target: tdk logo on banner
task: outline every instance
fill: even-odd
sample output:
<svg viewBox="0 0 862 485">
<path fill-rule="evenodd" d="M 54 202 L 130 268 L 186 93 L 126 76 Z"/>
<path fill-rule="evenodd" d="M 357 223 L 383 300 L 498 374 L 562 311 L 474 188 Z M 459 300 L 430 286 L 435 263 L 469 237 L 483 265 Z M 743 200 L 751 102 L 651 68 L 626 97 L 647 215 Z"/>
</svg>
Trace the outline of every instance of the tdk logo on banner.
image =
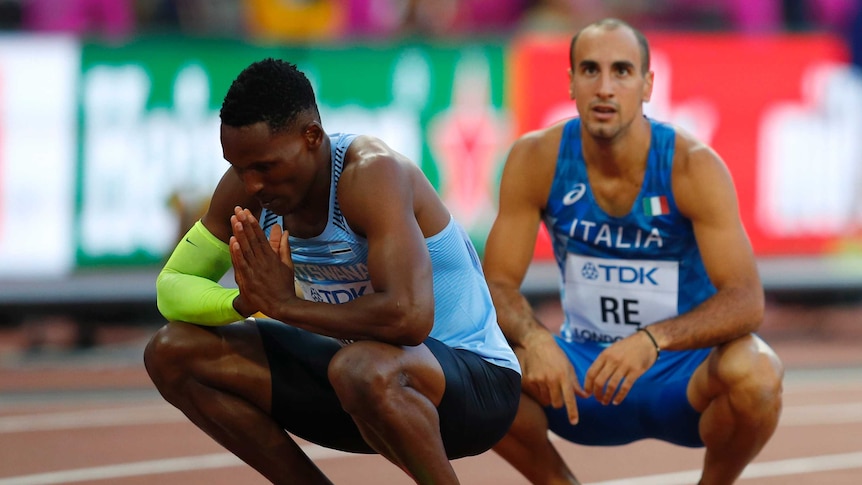
<svg viewBox="0 0 862 485">
<path fill-rule="evenodd" d="M 650 268 L 616 265 L 595 264 L 588 262 L 582 268 L 581 273 L 584 278 L 590 280 L 596 280 L 601 279 L 606 282 L 612 283 L 650 285 L 658 286 L 658 282 L 654 279 L 655 273 L 659 270 L 656 267 Z"/>
</svg>

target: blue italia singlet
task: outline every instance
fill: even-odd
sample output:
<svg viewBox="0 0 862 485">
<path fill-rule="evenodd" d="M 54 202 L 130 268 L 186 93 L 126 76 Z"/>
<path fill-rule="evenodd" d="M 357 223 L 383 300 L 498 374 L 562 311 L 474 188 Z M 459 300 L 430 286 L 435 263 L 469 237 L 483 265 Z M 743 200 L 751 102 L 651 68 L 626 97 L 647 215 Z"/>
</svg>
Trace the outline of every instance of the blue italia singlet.
<svg viewBox="0 0 862 485">
<path fill-rule="evenodd" d="M 554 179 L 543 218 L 551 236 L 555 259 L 561 271 L 561 296 L 565 317 L 560 336 L 570 342 L 589 341 L 608 344 L 632 334 L 639 327 L 686 312 L 712 295 L 716 290 L 709 280 L 696 244 L 691 222 L 680 214 L 675 204 L 671 186 L 672 161 L 674 153 L 675 131 L 668 125 L 650 119 L 652 133 L 647 165 L 641 188 L 629 213 L 621 217 L 614 217 L 605 213 L 596 202 L 590 187 L 582 151 L 580 120 L 576 118 L 565 124 Z"/>
<path fill-rule="evenodd" d="M 496 315 L 475 248 L 464 230 L 453 218 L 441 232 L 426 239 L 432 265 L 435 317 L 430 336 L 454 348 L 472 351 L 491 363 L 520 372 L 519 364 L 497 323 Z M 336 189 L 344 167 L 346 150 L 357 135 L 330 134 L 332 169 L 328 222 L 321 234 L 311 238 L 289 237 L 296 280 L 307 300 L 336 304 L 344 303 L 373 292 L 367 267 L 368 245 L 366 239 L 352 231 L 340 210 Z M 272 225 L 284 223 L 281 217 L 264 209 L 260 219 L 267 236 Z"/>
</svg>

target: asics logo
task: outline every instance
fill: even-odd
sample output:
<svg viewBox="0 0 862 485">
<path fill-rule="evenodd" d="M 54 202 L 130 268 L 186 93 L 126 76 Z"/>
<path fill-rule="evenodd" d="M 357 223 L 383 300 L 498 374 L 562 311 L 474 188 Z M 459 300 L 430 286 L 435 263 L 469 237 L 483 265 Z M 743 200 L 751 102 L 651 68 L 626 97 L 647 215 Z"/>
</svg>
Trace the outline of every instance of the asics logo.
<svg viewBox="0 0 862 485">
<path fill-rule="evenodd" d="M 563 204 L 567 206 L 573 204 L 582 198 L 586 191 L 586 187 L 584 183 L 579 183 L 570 191 L 564 195 L 563 200 Z"/>
</svg>

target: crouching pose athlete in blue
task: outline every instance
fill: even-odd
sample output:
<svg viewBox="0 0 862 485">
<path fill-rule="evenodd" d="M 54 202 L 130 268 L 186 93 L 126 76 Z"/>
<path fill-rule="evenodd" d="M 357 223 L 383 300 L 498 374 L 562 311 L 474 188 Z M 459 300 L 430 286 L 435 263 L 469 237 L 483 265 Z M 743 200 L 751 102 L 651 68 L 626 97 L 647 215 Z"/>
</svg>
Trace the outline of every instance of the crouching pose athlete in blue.
<svg viewBox="0 0 862 485">
<path fill-rule="evenodd" d="M 484 453 L 502 438 L 515 418 L 521 390 L 519 363 L 499 327 L 479 258 L 466 234 L 453 218 L 419 168 L 375 137 L 324 133 L 311 85 L 303 73 L 287 62 L 267 59 L 248 66 L 231 85 L 221 109 L 221 143 L 229 168 L 216 188 L 205 216 L 183 237 L 157 279 L 158 306 L 169 322 L 152 337 L 143 356 L 150 376 L 164 398 L 183 412 L 192 422 L 271 481 L 280 484 L 331 483 L 288 433 L 326 447 L 357 453 L 380 453 L 422 485 L 458 483 L 449 459 Z M 238 288 L 224 288 L 217 283 L 232 263 Z"/>
<path fill-rule="evenodd" d="M 725 165 L 713 150 L 679 129 L 644 117 L 642 104 L 650 99 L 653 81 L 647 41 L 642 34 L 618 20 L 608 19 L 587 27 L 571 40 L 570 92 L 580 116 L 523 136 L 512 148 L 502 175 L 499 212 L 486 244 L 485 270 L 500 322 L 522 365 L 524 393 L 513 429 L 495 449 L 535 484 L 578 483 L 547 437 L 548 429 L 566 440 L 588 445 L 618 445 L 649 437 L 705 450 L 702 485 L 731 484 L 773 435 L 781 410 L 782 365 L 773 351 L 755 333 L 763 318 L 764 296 L 750 244 L 739 217 L 734 185 Z M 565 317 L 560 335 L 553 335 L 535 317 L 519 289 L 531 260 L 541 220 L 550 233 L 561 278 L 561 302 Z"/>
</svg>

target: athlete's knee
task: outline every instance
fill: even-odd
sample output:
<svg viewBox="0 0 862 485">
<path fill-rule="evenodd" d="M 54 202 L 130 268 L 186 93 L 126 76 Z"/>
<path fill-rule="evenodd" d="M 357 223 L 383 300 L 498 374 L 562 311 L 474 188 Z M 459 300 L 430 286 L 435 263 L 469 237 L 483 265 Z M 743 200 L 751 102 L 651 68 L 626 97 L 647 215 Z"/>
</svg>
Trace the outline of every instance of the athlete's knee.
<svg viewBox="0 0 862 485">
<path fill-rule="evenodd" d="M 337 352 L 331 361 L 328 368 L 328 377 L 343 407 L 348 414 L 373 412 L 376 408 L 389 402 L 386 395 L 391 389 L 394 384 L 398 384 L 398 372 L 395 366 L 378 357 L 383 353 L 378 347 L 385 344 L 367 341 L 359 341 L 351 344 Z"/>
<path fill-rule="evenodd" d="M 774 355 L 759 353 L 746 380 L 747 384 L 744 389 L 750 398 L 747 402 L 747 411 L 758 418 L 765 415 L 773 415 L 776 419 L 781 410 L 782 402 L 783 377 L 784 371 L 780 360 Z"/>
<path fill-rule="evenodd" d="M 730 403 L 734 411 L 755 420 L 759 420 L 768 415 L 777 415 L 781 408 L 784 367 L 777 355 L 760 339 L 753 335 L 733 342 L 734 347 L 723 349 L 723 361 L 719 365 L 721 381 L 726 384 Z"/>
<path fill-rule="evenodd" d="M 196 347 L 200 345 L 200 340 L 195 338 L 195 334 L 204 331 L 192 325 L 183 323 L 171 322 L 156 331 L 147 344 L 143 353 L 145 367 L 154 384 L 161 390 L 176 380 L 186 371 L 188 364 L 194 357 Z"/>
</svg>

